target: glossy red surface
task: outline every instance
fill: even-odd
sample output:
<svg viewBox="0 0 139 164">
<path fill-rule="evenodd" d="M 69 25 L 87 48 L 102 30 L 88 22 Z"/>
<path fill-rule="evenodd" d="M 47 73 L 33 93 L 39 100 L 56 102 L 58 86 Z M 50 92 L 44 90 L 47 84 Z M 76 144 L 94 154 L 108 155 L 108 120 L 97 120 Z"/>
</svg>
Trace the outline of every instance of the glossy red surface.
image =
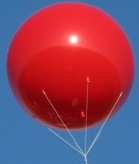
<svg viewBox="0 0 139 164">
<path fill-rule="evenodd" d="M 49 125 L 60 128 L 64 128 L 60 120 L 48 100 L 41 90 L 45 91 L 49 99 L 69 129 L 76 129 L 85 127 L 86 113 L 86 107 L 87 85 L 88 83 L 88 120 L 87 125 L 89 126 L 98 124 L 105 119 L 113 106 L 120 93 L 123 92 L 123 95 L 115 108 L 113 114 L 117 111 L 126 99 L 132 86 L 134 71 L 133 53 L 129 42 L 125 34 L 119 25 L 108 15 L 95 7 L 79 3 L 61 3 L 46 7 L 33 15 L 20 27 L 12 41 L 8 52 L 7 67 L 8 75 L 11 87 L 18 100 L 32 116 Z M 89 81 L 87 84 L 87 78 Z"/>
</svg>

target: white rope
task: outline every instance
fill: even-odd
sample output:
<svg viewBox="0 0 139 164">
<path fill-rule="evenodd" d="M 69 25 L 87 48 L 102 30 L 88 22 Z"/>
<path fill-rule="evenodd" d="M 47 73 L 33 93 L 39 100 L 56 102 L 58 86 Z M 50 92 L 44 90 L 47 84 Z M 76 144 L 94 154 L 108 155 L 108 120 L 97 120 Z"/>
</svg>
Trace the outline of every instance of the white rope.
<svg viewBox="0 0 139 164">
<path fill-rule="evenodd" d="M 90 146 L 87 151 L 87 135 L 88 113 L 89 91 L 89 85 L 90 81 L 88 76 L 86 80 L 86 85 L 87 83 L 86 92 L 86 113 L 85 118 L 86 116 L 85 125 L 85 129 L 84 146 L 84 153 L 80 146 L 77 142 L 76 140 L 66 125 L 61 117 L 52 103 L 48 97 L 45 91 L 43 89 L 42 91 L 47 100 L 52 108 L 55 112 L 58 117 L 65 128 L 69 135 L 73 141 L 73 143 L 76 145 L 74 146 L 71 144 L 57 133 L 53 130 L 50 128 L 48 128 L 48 130 L 61 140 L 71 148 L 75 150 L 77 152 L 84 157 L 85 163 L 86 164 L 88 164 L 88 161 L 87 156 L 90 152 L 101 135 L 102 131 L 106 124 L 113 111 L 121 97 L 123 93 L 124 92 L 121 92 L 117 99 L 108 115 L 100 128 L 91 144 L 90 145 Z"/>
<path fill-rule="evenodd" d="M 86 118 L 85 122 L 86 120 L 85 125 L 85 141 L 84 146 L 85 144 L 84 148 L 84 152 L 86 155 L 87 147 L 87 131 L 88 117 L 88 107 L 89 93 L 89 85 L 90 81 L 88 76 L 87 78 L 86 81 L 87 79 L 86 83 L 87 87 L 86 88 Z"/>
<path fill-rule="evenodd" d="M 100 136 L 103 129 L 106 124 L 114 109 L 121 97 L 123 93 L 124 92 L 121 92 L 116 101 L 108 115 L 105 120 L 101 127 L 96 135 L 96 137 L 94 139 L 87 152 L 86 155 L 88 155 L 88 154 L 91 150 L 96 142 Z"/>
<path fill-rule="evenodd" d="M 84 156 L 84 154 L 83 154 L 75 147 L 66 140 L 53 130 L 50 128 L 47 129 L 57 137 L 60 139 L 66 144 L 76 151 L 80 154 Z"/>
<path fill-rule="evenodd" d="M 55 112 L 58 117 L 63 125 L 67 131 L 69 135 L 73 141 L 77 148 L 80 152 L 81 154 L 85 154 L 84 153 L 81 148 L 72 134 L 64 122 L 59 114 L 50 100 L 47 95 L 45 91 L 43 89 L 42 91 L 44 95 L 48 101 L 52 108 Z"/>
<path fill-rule="evenodd" d="M 89 164 L 88 163 L 87 155 L 85 153 L 84 156 L 85 164 Z"/>
</svg>

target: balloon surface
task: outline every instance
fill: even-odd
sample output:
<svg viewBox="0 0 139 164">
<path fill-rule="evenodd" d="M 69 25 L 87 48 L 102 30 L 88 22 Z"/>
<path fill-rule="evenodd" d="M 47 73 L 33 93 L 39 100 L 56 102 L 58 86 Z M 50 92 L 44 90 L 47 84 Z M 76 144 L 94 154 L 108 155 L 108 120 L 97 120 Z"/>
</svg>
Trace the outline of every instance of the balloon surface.
<svg viewBox="0 0 139 164">
<path fill-rule="evenodd" d="M 10 85 L 17 99 L 30 114 L 35 118 L 48 125 L 59 128 L 65 128 L 61 120 L 62 119 L 66 126 L 70 129 L 78 129 L 86 127 L 86 118 L 87 120 L 87 126 L 94 126 L 102 121 L 106 118 L 113 107 L 120 93 L 123 92 L 122 96 L 115 107 L 112 115 L 117 111 L 126 100 L 132 85 L 134 73 L 134 63 L 132 49 L 126 35 L 116 21 L 103 11 L 95 7 L 81 3 L 59 3 L 44 8 L 34 14 L 27 20 L 23 24 L 16 33 L 12 41 L 8 52 L 7 65 L 7 69 Z"/>
</svg>

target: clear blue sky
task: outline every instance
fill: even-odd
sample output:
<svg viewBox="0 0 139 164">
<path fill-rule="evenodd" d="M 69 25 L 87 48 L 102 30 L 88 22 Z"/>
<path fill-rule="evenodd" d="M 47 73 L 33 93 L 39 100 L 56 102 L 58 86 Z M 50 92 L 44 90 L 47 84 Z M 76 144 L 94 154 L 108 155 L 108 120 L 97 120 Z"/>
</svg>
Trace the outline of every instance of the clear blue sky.
<svg viewBox="0 0 139 164">
<path fill-rule="evenodd" d="M 14 97 L 9 87 L 6 72 L 5 64 L 8 47 L 13 36 L 20 25 L 26 18 L 39 9 L 50 4 L 57 2 L 62 2 L 62 0 L 0 0 L 0 164 L 72 164 L 84 164 L 84 160 L 83 157 L 71 149 L 48 131 L 47 127 L 33 119 L 23 110 Z M 102 9 L 107 12 L 119 22 L 127 34 L 129 38 L 133 48 L 136 66 L 136 69 L 134 83 L 132 90 L 128 99 L 121 109 L 107 124 L 98 142 L 90 153 L 88 157 L 89 164 L 139 164 L 139 102 L 138 104 L 139 96 L 139 25 L 139 0 L 128 0 L 124 1 L 118 0 L 101 0 L 97 1 L 86 0 L 82 0 L 82 2 L 94 5 Z M 83 140 L 81 140 L 82 134 L 78 134 L 78 139 L 82 145 Z M 89 134 L 89 139 L 90 141 L 94 134 Z M 96 132 L 92 127 L 91 133 Z M 65 138 L 66 134 L 61 133 Z"/>
</svg>

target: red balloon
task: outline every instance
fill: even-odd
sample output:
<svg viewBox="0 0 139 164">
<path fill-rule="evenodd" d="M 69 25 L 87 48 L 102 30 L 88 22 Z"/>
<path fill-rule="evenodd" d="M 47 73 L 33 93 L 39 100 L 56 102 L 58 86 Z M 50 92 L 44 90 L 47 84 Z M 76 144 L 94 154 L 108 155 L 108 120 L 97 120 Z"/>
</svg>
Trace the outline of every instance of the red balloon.
<svg viewBox="0 0 139 164">
<path fill-rule="evenodd" d="M 111 110 L 121 92 L 124 92 L 114 109 L 113 114 L 119 109 L 126 99 L 132 86 L 134 71 L 134 65 L 132 49 L 126 35 L 119 25 L 108 14 L 97 8 L 86 4 L 78 3 L 61 3 L 49 6 L 39 11 L 30 17 L 20 28 L 15 35 L 11 43 L 8 54 L 7 63 L 7 69 L 10 85 L 17 99 L 32 116 L 52 127 L 65 128 L 58 115 L 62 118 L 63 121 L 69 129 L 77 129 L 84 128 L 86 124 L 86 116 L 87 118 L 87 126 L 95 125 L 103 121 L 107 116 Z M 87 115 L 86 114 L 86 103 L 88 108 Z"/>
</svg>

